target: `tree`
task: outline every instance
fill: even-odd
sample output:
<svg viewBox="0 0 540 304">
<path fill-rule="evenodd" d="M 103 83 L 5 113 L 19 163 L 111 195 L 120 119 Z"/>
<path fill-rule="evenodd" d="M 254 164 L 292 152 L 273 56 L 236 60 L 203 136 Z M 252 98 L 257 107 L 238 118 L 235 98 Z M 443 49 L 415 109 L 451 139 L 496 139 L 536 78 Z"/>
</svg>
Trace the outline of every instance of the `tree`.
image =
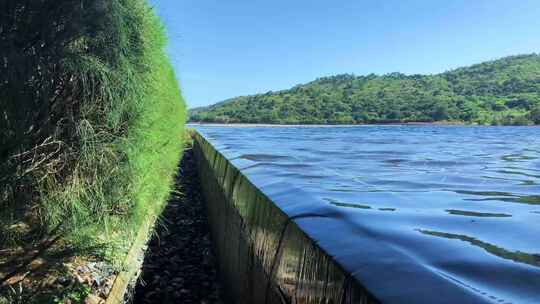
<svg viewBox="0 0 540 304">
<path fill-rule="evenodd" d="M 415 75 L 409 76 L 397 73 L 379 76 L 373 74 L 366 76 L 342 75 L 321 78 L 306 84 L 296 86 L 290 90 L 236 98 L 206 109 L 207 113 L 217 114 L 225 109 L 236 108 L 247 109 L 236 117 L 241 121 L 261 121 L 262 117 L 268 118 L 268 112 L 277 111 L 280 121 L 299 121 L 306 122 L 339 121 L 352 119 L 356 122 L 366 122 L 375 123 L 389 120 L 419 121 L 459 120 L 464 122 L 490 124 L 496 116 L 499 123 L 511 123 L 513 119 L 501 119 L 501 117 L 516 117 L 530 110 L 532 106 L 540 102 L 540 84 L 537 80 L 540 69 L 540 55 L 513 56 L 451 71 L 436 75 Z"/>
<path fill-rule="evenodd" d="M 448 106 L 444 104 L 436 104 L 434 107 L 433 111 L 432 111 L 430 116 L 433 120 L 437 121 L 446 120 L 450 118 L 448 108 Z"/>
<path fill-rule="evenodd" d="M 530 111 L 529 118 L 534 124 L 540 124 L 540 105 L 537 105 Z"/>
</svg>

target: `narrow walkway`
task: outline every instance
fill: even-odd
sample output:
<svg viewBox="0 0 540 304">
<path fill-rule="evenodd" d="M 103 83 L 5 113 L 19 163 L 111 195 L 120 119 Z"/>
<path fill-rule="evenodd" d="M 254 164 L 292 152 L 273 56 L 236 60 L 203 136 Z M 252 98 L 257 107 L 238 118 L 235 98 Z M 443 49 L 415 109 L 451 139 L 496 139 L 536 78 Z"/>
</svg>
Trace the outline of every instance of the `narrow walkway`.
<svg viewBox="0 0 540 304">
<path fill-rule="evenodd" d="M 158 303 L 162 304 L 175 303 L 195 303 L 200 304 L 221 303 L 221 288 L 218 282 L 216 268 L 211 246 L 207 216 L 200 189 L 200 185 L 192 150 L 188 148 L 185 151 L 176 183 L 176 190 L 171 196 L 169 203 L 164 212 L 162 220 L 165 224 L 158 227 L 157 235 L 151 240 L 144 263 L 141 279 L 135 290 L 134 304 Z"/>
</svg>

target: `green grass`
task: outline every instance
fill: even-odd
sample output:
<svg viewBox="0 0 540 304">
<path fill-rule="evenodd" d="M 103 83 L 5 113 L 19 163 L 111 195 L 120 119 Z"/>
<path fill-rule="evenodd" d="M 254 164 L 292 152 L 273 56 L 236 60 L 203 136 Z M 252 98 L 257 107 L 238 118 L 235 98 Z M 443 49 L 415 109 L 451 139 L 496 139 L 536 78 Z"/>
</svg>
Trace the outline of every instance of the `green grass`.
<svg viewBox="0 0 540 304">
<path fill-rule="evenodd" d="M 87 118 L 80 121 L 78 128 L 82 143 L 76 167 L 66 183 L 62 185 L 56 180 L 49 180 L 43 186 L 43 210 L 50 228 L 61 224 L 67 240 L 73 245 L 81 249 L 98 245 L 107 258 L 117 263 L 123 258 L 143 221 L 159 215 L 168 197 L 182 150 L 183 129 L 186 113 L 174 73 L 164 52 L 165 38 L 163 27 L 144 1 L 116 1 L 120 29 L 118 40 L 125 54 L 117 54 L 119 67 L 105 66 L 94 58 L 82 58 L 81 65 L 76 67 L 81 75 L 89 75 L 88 80 L 98 75 L 105 84 L 101 89 L 110 96 L 110 103 L 102 110 L 91 104 L 84 110 Z M 139 38 L 134 44 L 132 36 Z"/>
<path fill-rule="evenodd" d="M 31 160 L 36 167 L 22 180 L 20 166 L 2 167 L 2 176 L 12 176 L 17 183 L 2 184 L 0 201 L 6 208 L 0 220 L 0 245 L 13 247 L 38 242 L 43 235 L 61 235 L 61 246 L 79 254 L 88 254 L 110 261 L 115 265 L 120 265 L 142 224 L 157 217 L 163 208 L 171 190 L 183 148 L 186 110 L 174 72 L 165 51 L 166 37 L 163 25 L 145 0 L 113 0 L 109 1 L 97 1 L 91 5 L 73 7 L 80 15 L 66 11 L 71 23 L 83 25 L 74 28 L 73 39 L 67 39 L 54 60 L 54 74 L 43 76 L 56 79 L 67 88 L 62 94 L 51 90 L 34 96 L 32 87 L 28 88 L 30 98 L 37 98 L 44 94 L 56 94 L 43 99 L 57 98 L 65 106 L 50 112 L 49 119 L 53 120 L 51 131 L 36 134 L 34 140 L 28 144 L 20 144 L 20 151 L 34 151 L 46 138 L 55 143 L 53 149 L 42 148 L 53 156 L 42 163 Z M 15 130 L 28 128 L 23 120 L 17 120 L 19 107 L 28 104 L 19 102 L 18 107 L 6 110 Z M 17 198 L 15 190 L 22 185 L 35 194 L 29 201 Z M 12 226 L 21 221 L 30 226 L 32 233 L 13 231 Z M 15 131 L 2 130 L 3 135 L 16 142 Z M 2 150 L 2 161 L 10 161 L 15 158 Z M 16 104 L 16 95 L 5 99 Z M 19 7 L 19 13 L 31 10 L 27 7 Z M 34 106 L 28 106 L 27 112 L 37 111 Z M 40 75 L 50 71 L 40 68 Z M 38 50 L 27 56 L 34 56 Z M 22 100 L 28 96 L 18 96 Z"/>
</svg>

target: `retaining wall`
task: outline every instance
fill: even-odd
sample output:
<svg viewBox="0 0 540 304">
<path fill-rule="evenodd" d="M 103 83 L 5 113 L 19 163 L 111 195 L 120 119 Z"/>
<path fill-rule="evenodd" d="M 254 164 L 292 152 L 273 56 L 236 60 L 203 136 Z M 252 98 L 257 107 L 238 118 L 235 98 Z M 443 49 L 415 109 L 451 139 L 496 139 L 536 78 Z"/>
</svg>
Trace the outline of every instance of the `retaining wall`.
<svg viewBox="0 0 540 304">
<path fill-rule="evenodd" d="M 259 189 L 201 135 L 194 133 L 194 149 L 204 196 L 206 200 L 210 224 L 221 276 L 230 301 L 238 304 L 249 303 L 265 303 L 269 304 L 288 303 L 379 303 L 350 273 L 348 273 L 297 225 L 297 220 L 307 216 L 314 217 L 318 214 L 297 214 L 286 212 Z"/>
</svg>

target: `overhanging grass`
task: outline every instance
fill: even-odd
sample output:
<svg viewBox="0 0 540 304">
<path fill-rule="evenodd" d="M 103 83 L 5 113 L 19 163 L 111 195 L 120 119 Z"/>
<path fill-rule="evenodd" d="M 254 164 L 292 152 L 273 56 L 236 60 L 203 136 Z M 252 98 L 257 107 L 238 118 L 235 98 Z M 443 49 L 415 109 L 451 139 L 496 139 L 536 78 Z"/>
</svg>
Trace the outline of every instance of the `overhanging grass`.
<svg viewBox="0 0 540 304">
<path fill-rule="evenodd" d="M 56 56 L 42 55 L 47 60 L 52 60 L 50 71 L 43 67 L 37 68 L 40 76 L 46 71 L 51 73 L 43 78 L 59 79 L 54 87 L 62 85 L 62 89 L 49 90 L 44 100 L 60 100 L 63 107 L 53 108 L 43 123 L 52 125 L 49 131 L 36 134 L 34 141 L 27 145 L 21 144 L 19 150 L 32 151 L 43 145 L 45 139 L 55 143 L 56 150 L 45 147 L 43 155 L 51 155 L 50 159 L 38 163 L 25 180 L 26 185 L 35 194 L 31 200 L 18 200 L 15 195 L 18 184 L 2 185 L 3 201 L 10 201 L 4 206 L 16 206 L 3 213 L 0 227 L 0 244 L 13 246 L 28 245 L 28 236 L 6 237 L 13 234 L 10 227 L 19 222 L 27 223 L 37 235 L 50 234 L 60 235 L 63 245 L 77 252 L 98 255 L 117 264 L 122 260 L 142 223 L 158 216 L 167 200 L 182 152 L 186 110 L 174 73 L 164 50 L 166 42 L 163 26 L 145 0 L 82 1 L 73 7 L 73 12 L 68 11 L 62 18 L 75 18 L 69 22 L 80 26 L 73 28 L 74 34 L 62 45 L 57 45 Z M 19 103 L 6 117 L 13 120 L 8 124 L 26 129 L 24 122 L 15 115 L 25 103 Z M 13 180 L 20 182 L 20 166 L 14 165 L 5 170 L 13 167 Z M 41 1 L 43 10 L 58 4 L 53 0 Z M 68 36 L 62 29 L 53 30 L 53 34 Z M 37 111 L 34 104 L 29 101 L 28 112 Z M 21 4 L 17 12 L 31 9 Z M 28 56 L 39 55 L 40 49 L 35 49 Z M 30 84 L 28 90 L 30 97 L 35 89 Z M 3 134 L 16 134 L 8 130 L 2 130 Z M 25 214 L 14 210 L 22 206 Z M 11 154 L 5 160 L 15 159 Z"/>
<path fill-rule="evenodd" d="M 67 184 L 59 188 L 57 183 L 44 189 L 44 209 L 49 218 L 49 228 L 62 223 L 67 239 L 78 248 L 93 247 L 100 244 L 107 257 L 118 263 L 127 251 L 140 225 L 149 218 L 156 217 L 161 211 L 169 194 L 178 162 L 181 155 L 185 110 L 174 73 L 164 52 L 164 32 L 158 20 L 143 1 L 117 1 L 121 21 L 118 26 L 131 28 L 124 29 L 120 40 L 125 39 L 126 57 L 119 60 L 121 68 L 105 75 L 108 87 L 102 89 L 112 96 L 109 105 L 97 117 L 93 106 L 85 110 L 90 120 L 81 120 L 79 127 L 83 148 L 80 155 L 78 167 Z M 93 126 L 96 122 L 105 124 L 108 132 L 98 134 Z M 134 32 L 139 36 L 139 45 L 134 47 L 130 37 Z M 129 59 L 134 50 L 140 54 Z M 66 223 L 66 215 L 71 216 Z"/>
</svg>

